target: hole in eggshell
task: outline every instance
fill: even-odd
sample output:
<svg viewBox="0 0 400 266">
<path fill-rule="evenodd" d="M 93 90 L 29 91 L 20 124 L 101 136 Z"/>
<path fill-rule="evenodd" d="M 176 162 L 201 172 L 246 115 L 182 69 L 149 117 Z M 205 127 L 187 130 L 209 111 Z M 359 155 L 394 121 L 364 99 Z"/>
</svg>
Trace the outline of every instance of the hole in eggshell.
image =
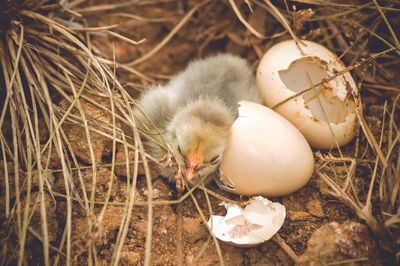
<svg viewBox="0 0 400 266">
<path fill-rule="evenodd" d="M 337 77 L 337 78 L 302 94 L 306 106 L 315 118 L 321 121 L 332 123 L 342 123 L 346 121 L 347 116 L 351 113 L 354 108 L 354 102 L 348 100 L 347 97 L 343 102 L 338 98 L 336 94 L 339 90 L 346 90 L 346 84 L 348 84 L 342 75 Z M 293 61 L 287 70 L 282 70 L 278 72 L 281 80 L 287 88 L 296 93 L 300 92 L 308 88 L 324 79 L 329 77 L 327 70 L 327 62 L 320 60 L 320 58 L 313 56 L 315 57 L 306 57 Z"/>
</svg>

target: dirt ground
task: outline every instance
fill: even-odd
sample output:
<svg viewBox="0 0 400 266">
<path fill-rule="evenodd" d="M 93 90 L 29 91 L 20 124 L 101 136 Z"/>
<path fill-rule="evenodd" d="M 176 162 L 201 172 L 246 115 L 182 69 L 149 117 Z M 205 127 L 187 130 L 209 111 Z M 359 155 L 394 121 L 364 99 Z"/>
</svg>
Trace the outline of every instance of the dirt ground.
<svg viewBox="0 0 400 266">
<path fill-rule="evenodd" d="M 307 185 L 291 195 L 269 199 L 281 203 L 286 207 L 287 217 L 278 234 L 294 253 L 301 258 L 300 262 L 305 265 L 317 265 L 326 263 L 354 265 L 376 265 L 391 262 L 390 251 L 379 243 L 387 240 L 387 235 L 379 236 L 373 233 L 349 206 L 329 194 L 330 188 L 315 172 Z M 248 22 L 263 35 L 277 37 L 260 39 L 251 34 L 240 22 L 227 1 L 212 1 L 201 6 L 188 21 L 160 50 L 143 62 L 137 64 L 133 67 L 151 79 L 145 80 L 123 70 L 116 70 L 120 80 L 132 96 L 137 97 L 145 88 L 157 83 L 163 84 L 180 71 L 193 59 L 221 52 L 229 52 L 245 58 L 255 71 L 261 55 L 274 43 L 290 37 L 282 34 L 282 26 L 271 18 L 261 6 L 255 4 L 253 13 L 243 4 L 239 5 Z M 133 45 L 109 35 L 93 35 L 93 43 L 106 57 L 122 63 L 130 62 L 146 54 L 159 44 L 163 39 L 198 2 L 194 1 L 157 1 L 134 5 L 121 9 L 119 13 L 134 14 L 141 17 L 135 20 L 125 18 L 121 15 L 110 15 L 106 12 L 89 15 L 88 26 L 102 26 L 117 24 L 116 32 L 136 41 L 146 39 L 141 45 Z M 181 237 L 177 232 L 179 216 L 178 204 L 162 204 L 153 206 L 153 229 L 151 259 L 152 265 L 176 265 L 180 256 L 186 265 L 219 265 L 219 260 L 216 248 L 193 202 L 189 195 L 181 204 L 183 231 Z M 87 265 L 87 248 L 93 240 L 96 244 L 99 265 L 108 265 L 112 258 L 122 218 L 127 209 L 117 202 L 124 202 L 129 188 L 123 165 L 115 169 L 115 175 L 112 184 L 110 203 L 101 216 L 102 204 L 94 205 L 95 217 L 91 217 L 96 229 L 94 233 L 88 234 L 88 218 L 78 201 L 73 204 L 72 232 L 74 265 Z M 277 241 L 271 240 L 252 248 L 235 247 L 219 241 L 226 265 L 294 265 L 294 260 Z M 147 229 L 147 207 L 135 204 L 129 224 L 129 230 L 122 250 L 121 265 L 142 265 L 144 260 Z M 65 185 L 61 172 L 55 172 L 48 177 L 55 195 L 45 198 L 50 206 L 48 215 L 49 229 L 54 247 L 63 238 L 66 216 Z M 371 150 L 364 150 L 368 143 L 361 132 L 353 141 L 342 149 L 343 157 L 354 157 L 355 150 L 360 148 L 366 154 L 359 162 L 353 181 L 354 188 L 361 202 L 366 199 L 375 158 Z M 102 139 L 100 135 L 94 144 L 96 160 L 98 164 L 95 200 L 103 202 L 109 190 L 111 169 L 108 165 L 111 161 L 111 141 Z M 362 92 L 364 115 L 376 139 L 380 137 L 382 106 L 384 101 L 394 95 L 379 96 L 366 89 Z M 178 199 L 178 193 L 174 185 L 158 175 L 152 168 L 153 200 L 158 202 Z M 312 236 L 318 229 L 328 225 L 332 228 L 340 227 L 325 235 L 317 235 L 314 241 L 327 244 L 330 240 L 338 243 L 330 255 L 335 258 L 320 258 L 311 252 L 304 255 L 307 249 L 317 248 L 310 245 Z M 66 130 L 71 137 L 70 142 L 83 169 L 91 163 L 82 137 L 84 130 L 67 126 Z M 41 257 L 35 258 L 35 254 L 41 251 L 38 239 L 31 236 L 26 245 L 30 263 L 41 264 Z M 323 33 L 317 28 L 306 27 L 299 22 L 297 32 L 300 37 L 317 40 Z M 148 192 L 144 175 L 137 178 L 136 201 L 146 201 Z M 197 190 L 193 193 L 208 220 L 210 214 L 203 191 Z M 82 171 L 82 177 L 87 193 L 91 191 L 93 170 L 89 167 Z M 342 164 L 331 164 L 324 170 L 335 169 L 331 173 L 338 173 L 337 182 L 342 184 L 346 173 Z M 209 189 L 224 197 L 238 201 L 247 199 L 220 190 L 216 184 L 211 183 Z M 218 198 L 210 196 L 213 214 L 222 215 L 226 213 Z M 340 158 L 338 150 L 322 151 L 313 149 L 315 160 L 321 163 L 321 157 L 330 154 Z M 87 110 L 98 116 L 107 116 L 89 103 L 84 103 Z M 56 155 L 49 158 L 49 169 L 60 169 Z M 79 193 L 83 196 L 78 174 L 74 174 L 74 182 Z M 334 233 L 343 237 L 340 241 L 328 239 Z M 361 237 L 356 241 L 356 227 L 360 227 Z M 178 254 L 177 250 L 179 241 L 183 248 L 183 254 Z M 351 227 L 351 238 L 343 233 Z M 348 64 L 351 56 L 344 56 L 343 61 Z M 371 197 L 378 198 L 376 189 Z M 122 160 L 124 156 L 117 154 L 117 159 Z M 44 140 L 48 132 L 43 132 Z M 321 246 L 321 251 L 328 247 Z M 356 224 L 350 225 L 350 220 Z M 38 197 L 33 193 L 32 198 Z"/>
</svg>

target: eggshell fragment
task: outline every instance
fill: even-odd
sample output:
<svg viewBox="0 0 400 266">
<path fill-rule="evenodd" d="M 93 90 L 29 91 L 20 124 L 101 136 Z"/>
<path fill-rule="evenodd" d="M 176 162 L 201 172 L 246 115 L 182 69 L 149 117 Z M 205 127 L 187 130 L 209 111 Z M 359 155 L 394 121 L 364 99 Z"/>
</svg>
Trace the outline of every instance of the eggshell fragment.
<svg viewBox="0 0 400 266">
<path fill-rule="evenodd" d="M 314 158 L 310 147 L 302 134 L 288 121 L 280 115 L 265 106 L 255 103 L 244 101 L 240 101 L 239 116 L 235 121 L 231 129 L 231 136 L 227 148 L 224 153 L 220 167 L 220 180 L 216 179 L 221 189 L 237 194 L 248 195 L 279 196 L 288 194 L 293 192 L 305 185 L 313 174 L 314 164 Z"/>
<path fill-rule="evenodd" d="M 317 86 L 322 81 L 344 70 L 345 66 L 331 51 L 319 44 L 308 41 L 300 41 L 297 47 L 295 41 L 284 41 L 270 48 L 262 58 L 257 71 L 257 83 L 266 106 L 272 108 L 294 124 L 303 134 L 312 147 L 326 149 L 344 145 L 351 141 L 355 135 L 358 125 L 355 112 L 356 106 L 354 98 L 358 93 L 357 87 L 351 75 L 347 72 L 329 81 Z M 295 97 L 294 96 L 311 87 L 311 89 Z"/>
<path fill-rule="evenodd" d="M 243 209 L 235 204 L 223 202 L 219 205 L 223 205 L 227 210 L 226 216 L 222 216 L 212 215 L 208 222 L 214 236 L 220 240 L 238 246 L 243 246 L 247 247 L 257 245 L 269 240 L 272 236 L 276 234 L 283 224 L 286 214 L 285 208 L 281 203 L 272 202 L 265 198 L 259 196 L 250 199 L 250 203 Z"/>
</svg>

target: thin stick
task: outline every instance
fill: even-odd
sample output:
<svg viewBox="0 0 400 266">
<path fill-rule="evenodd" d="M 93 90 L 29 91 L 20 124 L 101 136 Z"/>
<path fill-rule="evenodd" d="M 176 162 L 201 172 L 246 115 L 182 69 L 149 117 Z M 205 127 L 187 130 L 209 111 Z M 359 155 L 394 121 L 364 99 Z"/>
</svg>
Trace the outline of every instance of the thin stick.
<svg viewBox="0 0 400 266">
<path fill-rule="evenodd" d="M 130 186 L 129 193 L 127 198 L 128 206 L 126 206 L 127 214 L 124 221 L 123 220 L 120 228 L 121 236 L 119 240 L 119 243 L 113 254 L 112 261 L 113 261 L 115 255 L 115 260 L 113 264 L 114 266 L 118 265 L 120 257 L 126 236 L 128 232 L 131 215 L 133 210 L 136 190 L 137 177 L 138 171 L 138 167 L 139 149 L 135 149 L 135 162 L 133 176 L 133 181 Z M 127 178 L 129 183 L 130 175 L 129 166 L 127 164 Z M 126 145 L 124 145 L 126 160 L 128 159 L 128 150 Z M 138 146 L 137 138 L 135 138 L 135 146 Z"/>
<path fill-rule="evenodd" d="M 264 0 L 265 3 L 271 8 L 273 12 L 270 11 L 270 12 L 274 17 L 278 19 L 284 28 L 288 31 L 292 38 L 295 42 L 297 47 L 301 53 L 301 54 L 305 54 L 304 53 L 299 44 L 300 41 L 295 34 L 291 28 L 288 21 L 287 20 L 275 6 L 268 0 Z"/>
<path fill-rule="evenodd" d="M 276 233 L 272 238 L 273 241 L 281 247 L 292 260 L 296 263 L 298 263 L 299 258 L 295 252 L 292 249 L 289 245 L 287 245 L 285 241 L 280 237 L 279 233 Z"/>
<path fill-rule="evenodd" d="M 389 32 L 391 33 L 392 37 L 394 40 L 397 48 L 400 49 L 400 44 L 398 39 L 389 22 L 381 8 L 379 4 L 378 4 L 376 0 L 373 0 L 374 3 L 376 7 L 377 7 L 380 14 L 388 28 Z"/>
<path fill-rule="evenodd" d="M 124 2 L 117 4 L 106 4 L 94 6 L 87 7 L 79 9 L 73 10 L 76 12 L 80 13 L 84 13 L 99 12 L 112 10 L 130 6 L 139 2 L 141 1 L 137 0 L 132 0 L 130 1 Z"/>
<path fill-rule="evenodd" d="M 135 41 L 121 35 L 112 31 L 108 30 L 103 30 L 107 33 L 124 41 L 134 45 L 138 45 L 146 41 L 146 39 L 142 39 L 138 41 Z"/>
<path fill-rule="evenodd" d="M 182 266 L 183 264 L 183 242 L 182 238 L 183 230 L 183 211 L 182 202 L 179 202 L 177 206 L 177 242 L 176 240 L 177 246 L 177 260 L 178 266 Z M 182 190 L 178 190 L 178 198 L 181 198 L 182 194 Z"/>
<path fill-rule="evenodd" d="M 153 192 L 151 180 L 151 176 L 148 164 L 143 147 L 143 145 L 140 139 L 138 131 L 134 119 L 132 119 L 134 133 L 135 137 L 138 141 L 139 152 L 141 157 L 143 161 L 143 167 L 144 167 L 147 186 L 148 193 L 147 197 L 148 201 L 147 208 L 148 206 L 147 223 L 147 229 L 145 249 L 145 254 L 144 265 L 149 266 L 151 262 L 151 250 L 152 238 L 153 206 L 153 202 L 152 204 L 153 196 Z"/>
<path fill-rule="evenodd" d="M 223 265 L 225 264 L 223 260 L 222 252 L 218 241 L 212 232 L 212 230 L 208 224 L 206 219 L 200 207 L 196 198 L 193 193 L 190 193 L 190 195 L 202 220 L 204 224 L 208 230 L 214 242 L 220 261 L 220 265 L 224 266 Z M 205 177 L 200 180 L 199 184 L 203 184 Z M 187 189 L 188 189 L 188 186 L 186 182 L 185 184 Z"/>
<path fill-rule="evenodd" d="M 130 63 L 126 64 L 126 66 L 132 66 L 136 65 L 145 61 L 151 57 L 155 54 L 170 41 L 175 34 L 180 30 L 193 15 L 199 8 L 209 2 L 211 0 L 207 0 L 193 7 L 182 19 L 172 30 L 164 39 L 151 50 L 146 54 Z"/>
<path fill-rule="evenodd" d="M 242 23 L 250 32 L 256 36 L 261 39 L 265 39 L 267 37 L 260 33 L 256 30 L 244 19 L 234 1 L 235 0 L 229 0 L 229 2 L 231 5 L 231 6 L 237 17 Z"/>
<path fill-rule="evenodd" d="M 378 158 L 379 160 L 378 156 L 376 159 L 374 168 L 370 183 L 370 184 L 367 196 L 366 203 L 364 207 L 363 211 L 370 212 L 371 212 L 371 200 L 373 188 L 374 186 L 377 173 L 378 163 Z M 385 102 L 382 117 L 382 124 L 380 140 L 379 147 L 380 148 L 382 144 L 383 138 L 384 129 L 385 125 L 385 116 L 387 104 L 387 102 Z"/>
<path fill-rule="evenodd" d="M 373 149 L 377 154 L 381 162 L 385 169 L 388 165 L 387 161 L 375 138 L 372 133 L 363 116 L 359 113 L 358 109 L 356 109 L 356 114 L 360 122 L 361 127 L 369 143 Z"/>
</svg>

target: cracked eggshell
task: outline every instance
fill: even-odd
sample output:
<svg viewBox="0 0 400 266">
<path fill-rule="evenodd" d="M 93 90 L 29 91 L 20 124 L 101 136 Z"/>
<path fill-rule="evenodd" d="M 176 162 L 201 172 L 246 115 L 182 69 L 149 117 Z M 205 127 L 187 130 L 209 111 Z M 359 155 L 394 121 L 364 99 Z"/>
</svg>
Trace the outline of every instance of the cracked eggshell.
<svg viewBox="0 0 400 266">
<path fill-rule="evenodd" d="M 246 101 L 241 101 L 239 104 L 239 115 L 232 126 L 231 133 L 227 148 L 224 152 L 220 167 L 220 179 L 216 179 L 217 183 L 221 189 L 237 194 L 252 196 L 256 195 L 271 196 L 282 196 L 293 192 L 304 186 L 312 176 L 314 168 L 314 158 L 310 147 L 304 137 L 297 128 L 279 114 L 260 104 Z"/>
<path fill-rule="evenodd" d="M 344 145 L 351 141 L 355 135 L 358 124 L 355 113 L 356 105 L 353 97 L 359 93 L 351 74 L 347 72 L 320 86 L 317 86 L 299 96 L 289 100 L 273 109 L 291 122 L 300 130 L 313 148 L 328 149 Z M 268 50 L 260 62 L 257 72 L 257 83 L 265 105 L 271 108 L 298 93 L 345 69 L 344 65 L 333 53 L 323 46 L 309 41 L 301 41 L 297 46 L 294 40 L 280 42 Z"/>
<path fill-rule="evenodd" d="M 285 207 L 281 204 L 276 202 L 272 202 L 265 198 L 258 196 L 249 200 L 249 204 L 243 209 L 235 204 L 223 202 L 219 205 L 223 205 L 227 210 L 227 214 L 224 216 L 212 215 L 209 220 L 208 223 L 214 236 L 220 240 L 237 246 L 245 247 L 256 246 L 272 238 L 282 226 L 284 222 L 286 214 Z"/>
</svg>

